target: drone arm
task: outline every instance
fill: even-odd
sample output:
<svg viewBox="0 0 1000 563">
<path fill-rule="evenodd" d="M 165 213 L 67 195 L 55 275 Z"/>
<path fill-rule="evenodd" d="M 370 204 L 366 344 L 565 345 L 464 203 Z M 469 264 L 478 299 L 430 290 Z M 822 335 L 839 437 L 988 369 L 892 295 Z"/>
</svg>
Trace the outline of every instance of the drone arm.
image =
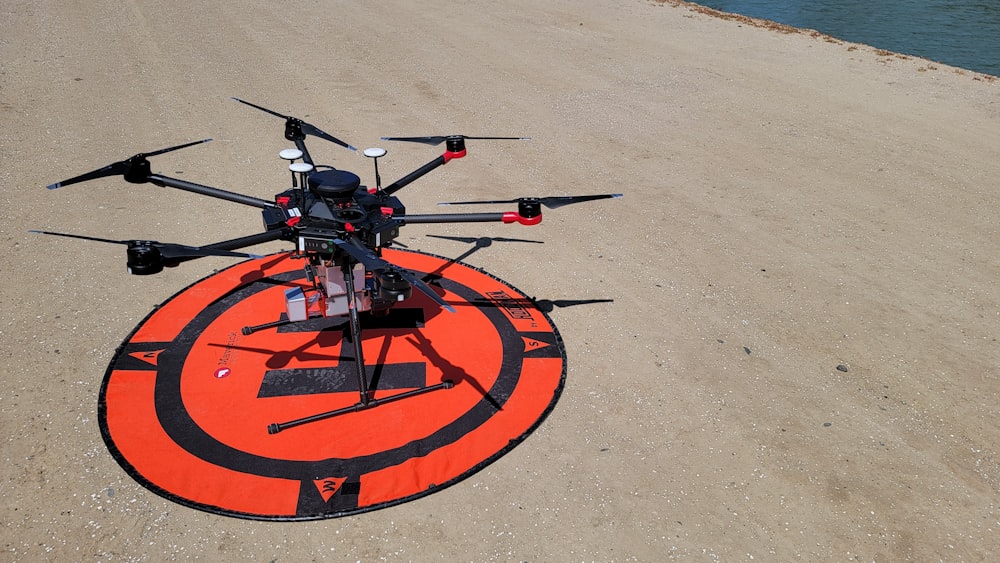
<svg viewBox="0 0 1000 563">
<path fill-rule="evenodd" d="M 200 249 L 209 250 L 230 251 L 240 249 L 251 246 L 290 237 L 292 232 L 291 229 L 278 229 L 211 244 L 201 246 Z M 201 256 L 192 256 L 172 259 L 165 261 L 166 265 L 174 266 L 182 262 L 193 260 Z"/>
<path fill-rule="evenodd" d="M 310 164 L 314 164 L 310 154 L 305 144 L 304 135 L 292 139 L 298 150 L 302 151 L 303 157 L 302 155 L 303 162 Z"/>
<path fill-rule="evenodd" d="M 270 201 L 265 200 L 208 186 L 198 184 L 156 174 L 151 174 L 146 178 L 149 182 L 161 187 L 171 187 L 215 198 L 251 206 L 265 209 L 275 207 L 275 203 Z"/>
<path fill-rule="evenodd" d="M 484 213 L 459 213 L 439 214 L 407 215 L 396 218 L 403 224 L 429 224 L 452 223 L 500 222 L 507 224 L 518 223 L 529 226 L 540 223 L 542 218 L 541 214 L 530 217 L 523 216 L 516 212 L 488 212 Z"/>
<path fill-rule="evenodd" d="M 236 250 L 255 245 L 282 239 L 289 239 L 293 233 L 292 229 L 286 228 L 271 230 L 256 234 L 202 246 L 202 248 L 220 250 Z"/>
<path fill-rule="evenodd" d="M 461 158 L 467 155 L 464 146 L 460 146 L 460 150 L 452 150 L 451 148 L 438 157 L 396 181 L 388 186 L 383 190 L 386 194 L 391 195 L 402 188 L 455 158 Z"/>
<path fill-rule="evenodd" d="M 437 168 L 447 163 L 447 161 L 444 155 L 442 155 L 424 165 L 383 189 L 385 194 L 390 195 Z"/>
</svg>

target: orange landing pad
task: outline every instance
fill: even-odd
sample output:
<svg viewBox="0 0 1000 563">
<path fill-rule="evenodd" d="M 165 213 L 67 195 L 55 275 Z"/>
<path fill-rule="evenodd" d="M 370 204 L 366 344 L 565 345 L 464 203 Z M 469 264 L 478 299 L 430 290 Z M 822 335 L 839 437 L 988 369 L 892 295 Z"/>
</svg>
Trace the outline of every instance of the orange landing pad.
<svg viewBox="0 0 1000 563">
<path fill-rule="evenodd" d="M 266 520 L 306 520 L 345 516 L 412 500 L 458 482 L 493 462 L 525 438 L 555 405 L 564 383 L 566 359 L 562 340 L 547 315 L 516 289 L 478 269 L 415 251 L 384 250 L 383 258 L 424 278 L 457 312 L 449 313 L 418 291 L 383 317 L 361 314 L 362 352 L 375 405 L 354 410 L 360 399 L 354 348 L 345 318 L 314 319 L 244 334 L 242 328 L 279 320 L 284 313 L 284 290 L 307 286 L 302 261 L 282 253 L 240 263 L 189 286 L 153 311 L 119 347 L 103 381 L 99 402 L 99 422 L 104 439 L 114 457 L 133 478 L 154 492 L 189 507 L 229 516 Z M 392 401 L 387 398 L 447 381 L 455 385 Z M 351 412 L 300 424 L 285 424 L 341 409 Z"/>
</svg>

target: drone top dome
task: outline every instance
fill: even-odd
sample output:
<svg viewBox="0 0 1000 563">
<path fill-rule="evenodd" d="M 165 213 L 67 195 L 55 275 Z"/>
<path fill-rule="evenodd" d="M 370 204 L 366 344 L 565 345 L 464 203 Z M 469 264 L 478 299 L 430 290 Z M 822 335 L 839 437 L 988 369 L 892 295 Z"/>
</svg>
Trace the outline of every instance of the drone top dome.
<svg viewBox="0 0 1000 563">
<path fill-rule="evenodd" d="M 324 199 L 343 200 L 348 201 L 360 185 L 360 177 L 353 173 L 345 170 L 325 170 L 310 174 L 308 178 L 309 187 L 314 193 Z"/>
</svg>

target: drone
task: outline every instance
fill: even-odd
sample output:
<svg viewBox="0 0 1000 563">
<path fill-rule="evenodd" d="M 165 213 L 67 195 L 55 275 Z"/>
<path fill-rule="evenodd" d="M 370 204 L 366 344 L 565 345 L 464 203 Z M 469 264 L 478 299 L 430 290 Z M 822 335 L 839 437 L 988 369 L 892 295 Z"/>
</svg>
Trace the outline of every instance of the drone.
<svg viewBox="0 0 1000 563">
<path fill-rule="evenodd" d="M 531 138 L 454 135 L 413 137 L 381 137 L 385 140 L 446 147 L 444 153 L 388 185 L 383 187 L 377 160 L 388 153 L 382 148 L 367 148 L 362 153 L 373 161 L 376 186 L 366 187 L 355 173 L 328 165 L 316 164 L 305 143 L 310 135 L 355 152 L 357 148 L 300 119 L 277 112 L 239 98 L 231 99 L 284 120 L 284 137 L 296 147 L 280 150 L 279 157 L 288 162 L 292 187 L 267 200 L 153 173 L 149 158 L 211 141 L 204 139 L 133 156 L 129 158 L 48 186 L 50 190 L 104 177 L 122 176 L 126 182 L 168 187 L 261 209 L 263 232 L 202 246 L 195 246 L 146 240 L 119 240 L 35 229 L 30 232 L 126 246 L 127 270 L 132 275 L 152 275 L 186 261 L 209 256 L 257 259 L 262 257 L 238 250 L 275 240 L 293 243 L 292 258 L 301 259 L 308 286 L 285 290 L 285 312 L 278 320 L 242 328 L 243 335 L 317 318 L 346 318 L 354 351 L 360 398 L 356 405 L 292 421 L 268 425 L 270 435 L 295 426 L 369 408 L 432 391 L 454 387 L 450 380 L 376 399 L 363 359 L 360 313 L 380 316 L 412 297 L 414 287 L 444 310 L 454 314 L 454 308 L 417 275 L 382 258 L 382 250 L 397 243 L 401 227 L 410 224 L 474 223 L 495 222 L 532 226 L 542 222 L 542 208 L 555 209 L 571 204 L 622 197 L 621 193 L 571 196 L 523 197 L 517 199 L 444 202 L 438 205 L 517 205 L 516 211 L 463 213 L 409 214 L 395 193 L 443 165 L 467 155 L 466 140 L 527 140 Z"/>
</svg>

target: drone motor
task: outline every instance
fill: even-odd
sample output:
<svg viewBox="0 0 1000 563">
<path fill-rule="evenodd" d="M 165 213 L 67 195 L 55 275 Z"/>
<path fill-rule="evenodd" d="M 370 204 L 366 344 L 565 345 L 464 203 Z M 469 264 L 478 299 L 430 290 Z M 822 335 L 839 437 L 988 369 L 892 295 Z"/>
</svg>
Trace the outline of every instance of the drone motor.
<svg viewBox="0 0 1000 563">
<path fill-rule="evenodd" d="M 380 300 L 390 304 L 410 298 L 412 294 L 412 284 L 403 277 L 401 273 L 395 270 L 385 270 L 376 275 L 378 283 L 378 295 Z"/>
<path fill-rule="evenodd" d="M 152 275 L 160 272 L 164 269 L 163 257 L 160 251 L 152 241 L 129 241 L 126 252 L 127 256 L 127 269 L 129 274 L 136 275 Z"/>
</svg>

